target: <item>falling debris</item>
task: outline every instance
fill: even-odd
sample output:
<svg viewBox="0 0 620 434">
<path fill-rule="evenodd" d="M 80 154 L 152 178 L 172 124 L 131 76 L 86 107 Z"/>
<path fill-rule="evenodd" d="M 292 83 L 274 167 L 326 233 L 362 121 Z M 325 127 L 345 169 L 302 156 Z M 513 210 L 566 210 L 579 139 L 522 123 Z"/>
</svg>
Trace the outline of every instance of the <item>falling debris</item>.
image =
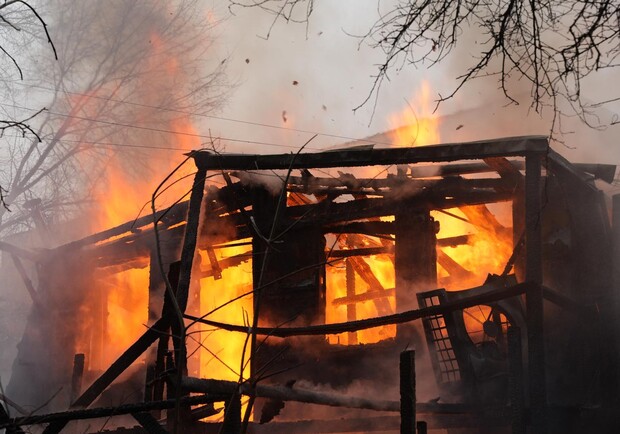
<svg viewBox="0 0 620 434">
<path fill-rule="evenodd" d="M 323 111 L 327 111 L 327 109 L 326 105 L 322 105 L 322 107 Z"/>
<path fill-rule="evenodd" d="M 297 85 L 300 83 L 296 80 L 293 80 L 292 84 L 296 86 Z"/>
<path fill-rule="evenodd" d="M 250 59 L 248 58 L 246 58 L 245 61 L 246 64 L 249 64 L 250 63 Z"/>
<path fill-rule="evenodd" d="M 460 124 L 456 127 L 456 130 L 461 130 L 459 129 L 463 128 L 464 125 Z"/>
<path fill-rule="evenodd" d="M 288 119 L 287 118 L 287 114 L 286 110 L 283 110 L 282 113 L 282 119 L 284 123 L 286 123 Z"/>
</svg>

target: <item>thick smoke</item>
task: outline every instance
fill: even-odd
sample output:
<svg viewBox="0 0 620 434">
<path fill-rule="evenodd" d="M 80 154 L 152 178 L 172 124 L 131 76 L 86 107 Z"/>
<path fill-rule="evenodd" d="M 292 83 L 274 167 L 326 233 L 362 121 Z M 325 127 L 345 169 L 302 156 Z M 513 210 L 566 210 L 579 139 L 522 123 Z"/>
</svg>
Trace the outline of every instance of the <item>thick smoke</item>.
<svg viewBox="0 0 620 434">
<path fill-rule="evenodd" d="M 44 194 L 48 191 L 62 191 L 67 202 L 80 205 L 65 215 L 54 216 L 54 220 L 72 218 L 69 233 L 51 228 L 50 247 L 137 217 L 159 183 L 183 158 L 182 152 L 200 147 L 209 137 L 201 138 L 192 125 L 192 117 L 211 113 L 220 106 L 228 89 L 223 77 L 224 65 L 212 55 L 214 23 L 204 7 L 196 2 L 139 1 L 79 2 L 66 0 L 40 5 L 39 11 L 46 19 L 58 53 L 58 61 L 35 65 L 40 73 L 30 92 L 49 107 L 49 115 L 41 119 L 40 130 L 46 146 L 51 145 L 47 165 L 57 167 L 59 175 L 34 194 Z M 39 263 L 31 271 L 39 291 L 37 301 L 27 318 L 15 318 L 26 327 L 5 393 L 26 408 L 42 411 L 66 408 L 69 402 L 69 387 L 73 353 L 89 349 L 83 341 L 95 327 L 93 313 L 99 294 L 115 292 L 115 279 L 97 269 L 89 252 L 74 248 L 41 254 Z M 185 182 L 177 185 L 158 200 L 157 205 L 163 208 L 184 195 L 189 185 Z M 103 369 L 88 359 L 86 369 Z M 23 283 L 14 279 L 13 286 L 19 286 Z M 31 163 L 22 155 L 27 168 Z M 19 336 L 11 336 L 15 343 Z"/>
</svg>

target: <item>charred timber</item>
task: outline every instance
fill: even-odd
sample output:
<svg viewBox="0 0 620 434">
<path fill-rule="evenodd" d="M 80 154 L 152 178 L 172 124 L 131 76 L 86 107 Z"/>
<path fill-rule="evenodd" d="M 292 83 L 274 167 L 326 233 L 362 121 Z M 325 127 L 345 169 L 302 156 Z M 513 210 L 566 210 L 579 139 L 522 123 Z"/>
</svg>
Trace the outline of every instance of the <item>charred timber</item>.
<svg viewBox="0 0 620 434">
<path fill-rule="evenodd" d="M 531 154 L 543 155 L 549 148 L 547 138 L 543 136 L 525 136 L 484 141 L 438 145 L 408 148 L 370 149 L 355 149 L 328 151 L 315 153 L 264 155 L 226 154 L 218 154 L 205 150 L 195 151 L 192 155 L 198 167 L 207 170 L 237 170 L 302 169 L 340 167 L 360 167 L 374 165 L 397 165 L 424 162 L 444 162 L 495 157 L 525 156 Z"/>
<path fill-rule="evenodd" d="M 248 383 L 240 384 L 232 381 L 184 377 L 182 381 L 182 387 L 189 392 L 203 393 L 219 395 L 231 395 L 237 393 L 246 395 L 285 401 L 292 401 L 329 406 L 373 410 L 377 411 L 400 412 L 400 401 L 395 401 L 371 399 L 329 392 L 322 392 L 305 389 L 292 388 L 285 386 L 281 386 L 257 384 L 253 387 Z M 435 413 L 456 414 L 463 413 L 473 410 L 469 406 L 458 404 L 417 403 L 416 411 L 426 413 Z"/>
<path fill-rule="evenodd" d="M 291 192 L 313 194 L 324 196 L 335 197 L 346 194 L 357 195 L 379 196 L 387 198 L 397 199 L 411 197 L 430 192 L 437 194 L 446 194 L 456 189 L 460 189 L 464 191 L 479 189 L 490 189 L 498 191 L 512 191 L 516 186 L 514 181 L 500 178 L 484 179 L 466 179 L 458 177 L 451 177 L 440 180 L 426 181 L 405 180 L 391 183 L 394 185 L 387 185 L 382 188 L 374 188 L 364 187 L 363 184 L 358 187 L 343 186 L 307 188 L 301 186 L 287 185 L 287 191 Z"/>
<path fill-rule="evenodd" d="M 472 174 L 484 173 L 496 171 L 496 169 L 484 163 L 459 163 L 440 165 L 420 165 L 412 166 L 410 173 L 415 178 L 424 178 L 442 176 L 448 176 Z M 572 163 L 572 165 L 580 171 L 590 174 L 596 179 L 600 179 L 608 183 L 612 183 L 615 177 L 616 165 L 606 164 Z M 526 168 L 523 160 L 508 160 L 515 169 L 522 171 Z"/>
<path fill-rule="evenodd" d="M 145 226 L 150 225 L 156 220 L 162 220 L 166 226 L 183 221 L 186 215 L 188 206 L 188 200 L 177 204 L 169 208 L 159 211 L 153 215 L 147 215 L 115 227 L 66 244 L 58 247 L 56 250 L 60 252 L 66 250 L 77 249 L 88 245 L 93 244 L 128 233 L 136 232 Z"/>
<path fill-rule="evenodd" d="M 389 201 L 382 199 L 373 198 L 371 199 L 362 199 L 343 203 L 323 202 L 317 204 L 296 206 L 287 208 L 290 217 L 301 219 L 297 224 L 325 225 L 350 220 L 393 215 L 406 206 L 400 201 Z M 423 210 L 432 209 L 444 209 L 472 205 L 510 201 L 513 197 L 512 193 L 481 190 L 483 191 L 453 192 L 452 195 L 434 195 L 430 197 L 424 197 L 414 198 L 414 203 L 405 207 L 409 211 L 417 209 Z"/>
<path fill-rule="evenodd" d="M 106 407 L 87 409 L 72 410 L 47 414 L 10 418 L 0 422 L 0 430 L 12 426 L 19 426 L 61 423 L 65 424 L 70 421 L 116 416 L 154 410 L 161 410 L 174 408 L 179 403 L 183 406 L 190 406 L 217 402 L 221 402 L 227 399 L 226 396 L 210 394 L 212 395 L 203 395 L 179 398 L 181 400 L 173 399 L 127 404 L 111 407 Z"/>
</svg>

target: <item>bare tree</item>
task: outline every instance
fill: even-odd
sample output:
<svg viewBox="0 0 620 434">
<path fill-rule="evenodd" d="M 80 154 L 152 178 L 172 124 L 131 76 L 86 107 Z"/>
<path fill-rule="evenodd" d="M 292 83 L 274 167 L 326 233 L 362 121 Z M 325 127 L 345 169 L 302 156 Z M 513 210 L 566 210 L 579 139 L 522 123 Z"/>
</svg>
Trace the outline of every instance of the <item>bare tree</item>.
<svg viewBox="0 0 620 434">
<path fill-rule="evenodd" d="M 31 43 L 38 31 L 43 31 L 53 51 L 55 59 L 57 56 L 56 50 L 48 31 L 46 23 L 38 12 L 29 2 L 22 0 L 10 0 L 0 5 L 0 53 L 8 62 L 0 65 L 0 71 L 6 79 L 17 75 L 20 80 L 24 80 L 24 74 L 16 57 L 23 47 Z M 30 127 L 29 122 L 39 114 L 41 110 L 24 118 L 17 119 L 9 117 L 0 120 L 0 137 L 4 137 L 7 132 L 14 131 L 25 137 L 31 135 L 39 139 L 35 131 Z M 8 192 L 0 183 L 0 205 L 5 211 L 9 211 L 4 195 Z M 10 87 L 10 80 L 3 83 Z"/>
<path fill-rule="evenodd" d="M 33 226 L 33 209 L 47 218 L 61 219 L 75 214 L 102 178 L 107 163 L 112 156 L 121 154 L 133 171 L 140 171 L 139 163 L 153 147 L 174 147 L 172 137 L 167 133 L 175 122 L 208 113 L 219 107 L 228 90 L 223 78 L 225 63 L 212 61 L 213 23 L 198 1 L 140 1 L 88 2 L 62 0 L 38 4 L 38 10 L 50 17 L 50 27 L 58 52 L 58 62 L 43 53 L 30 57 L 31 79 L 11 86 L 13 116 L 28 118 L 38 111 L 37 107 L 44 105 L 47 109 L 29 124 L 31 135 L 14 135 L 8 143 L 0 184 L 4 186 L 4 199 L 11 209 L 0 209 L 0 236 Z"/>
<path fill-rule="evenodd" d="M 517 80 L 529 82 L 531 89 L 531 104 L 539 112 L 546 106 L 552 106 L 557 116 L 561 106 L 568 103 L 573 113 L 579 115 L 583 121 L 592 125 L 596 120 L 591 109 L 620 99 L 620 95 L 611 95 L 607 100 L 588 105 L 582 94 L 582 84 L 585 78 L 596 72 L 617 66 L 617 58 L 620 53 L 620 3 L 608 0 L 544 0 L 540 1 L 498 0 L 483 2 L 476 0 L 398 0 L 378 4 L 379 18 L 361 39 L 384 52 L 385 56 L 377 71 L 370 90 L 357 109 L 375 97 L 392 69 L 399 69 L 406 65 L 432 67 L 440 63 L 456 52 L 457 46 L 474 35 L 477 43 L 467 46 L 472 55 L 460 60 L 463 69 L 456 73 L 456 86 L 447 93 L 438 96 L 438 103 L 449 100 L 471 80 L 485 76 L 495 76 L 504 95 L 512 102 L 516 102 L 510 85 Z M 316 4 L 315 0 L 231 0 L 231 7 L 258 7 L 274 15 L 274 23 L 279 19 L 294 22 L 308 22 Z"/>
</svg>

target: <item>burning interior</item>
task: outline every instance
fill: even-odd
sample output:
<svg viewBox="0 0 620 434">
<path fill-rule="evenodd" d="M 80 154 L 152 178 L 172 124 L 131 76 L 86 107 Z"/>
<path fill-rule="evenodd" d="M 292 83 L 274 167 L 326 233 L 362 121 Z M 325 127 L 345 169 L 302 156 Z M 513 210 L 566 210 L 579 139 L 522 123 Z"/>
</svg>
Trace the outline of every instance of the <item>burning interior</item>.
<svg viewBox="0 0 620 434">
<path fill-rule="evenodd" d="M 611 183 L 616 166 L 570 163 L 551 149 L 544 137 L 520 137 L 459 144 L 382 149 L 365 146 L 315 153 L 252 155 L 191 152 L 197 168 L 190 200 L 29 258 L 37 263 L 39 287 L 6 394 L 17 402 L 39 407 L 44 416 L 5 418 L 2 427 L 47 423 L 45 433 L 60 432 L 70 420 L 126 414 L 134 417 L 123 422 L 137 432 L 180 429 L 184 432 L 343 432 L 447 430 L 453 432 L 539 432 L 601 432 L 619 424 L 611 408 L 618 395 L 617 314 L 613 248 L 618 230 L 616 206 L 611 220 L 604 197 L 594 180 Z"/>
</svg>

